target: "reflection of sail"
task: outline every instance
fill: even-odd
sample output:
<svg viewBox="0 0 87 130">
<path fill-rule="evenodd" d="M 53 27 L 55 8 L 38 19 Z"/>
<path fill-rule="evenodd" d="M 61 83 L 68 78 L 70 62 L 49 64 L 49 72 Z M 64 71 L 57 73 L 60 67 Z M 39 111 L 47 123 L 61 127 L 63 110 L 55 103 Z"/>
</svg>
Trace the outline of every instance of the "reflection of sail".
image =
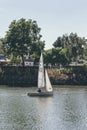
<svg viewBox="0 0 87 130">
<path fill-rule="evenodd" d="M 43 58 L 42 54 L 41 53 L 40 62 L 39 60 L 39 65 L 38 78 L 38 88 L 40 88 L 45 87 L 44 78 L 44 71 Z"/>
<path fill-rule="evenodd" d="M 53 91 L 52 86 L 50 80 L 48 76 L 47 70 L 45 70 L 45 74 L 46 78 L 45 76 L 46 82 L 46 91 L 51 92 Z"/>
</svg>

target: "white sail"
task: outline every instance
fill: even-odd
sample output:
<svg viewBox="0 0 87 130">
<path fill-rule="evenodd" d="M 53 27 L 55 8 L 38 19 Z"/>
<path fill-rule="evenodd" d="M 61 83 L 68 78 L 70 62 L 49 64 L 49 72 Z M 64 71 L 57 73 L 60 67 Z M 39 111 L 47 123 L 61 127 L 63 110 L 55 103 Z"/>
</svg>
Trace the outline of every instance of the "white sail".
<svg viewBox="0 0 87 130">
<path fill-rule="evenodd" d="M 44 73 L 43 57 L 41 53 L 40 61 L 39 61 L 39 70 L 38 70 L 38 87 L 39 89 L 38 89 L 38 92 L 28 93 L 29 96 L 41 96 L 42 97 L 42 96 L 48 97 L 48 96 L 53 96 L 53 89 L 52 89 L 51 83 L 48 76 L 48 74 L 47 71 L 45 70 L 45 73 Z M 42 88 L 41 90 L 40 88 Z M 45 87 L 43 88 L 43 87 Z M 44 89 L 45 88 L 45 89 Z"/>
<path fill-rule="evenodd" d="M 44 72 L 43 57 L 41 52 L 40 62 L 39 60 L 39 65 L 38 78 L 38 88 L 42 88 L 45 87 Z"/>
<path fill-rule="evenodd" d="M 51 92 L 53 91 L 52 86 L 50 80 L 48 76 L 47 70 L 45 68 L 45 74 L 46 86 L 46 91 Z"/>
</svg>

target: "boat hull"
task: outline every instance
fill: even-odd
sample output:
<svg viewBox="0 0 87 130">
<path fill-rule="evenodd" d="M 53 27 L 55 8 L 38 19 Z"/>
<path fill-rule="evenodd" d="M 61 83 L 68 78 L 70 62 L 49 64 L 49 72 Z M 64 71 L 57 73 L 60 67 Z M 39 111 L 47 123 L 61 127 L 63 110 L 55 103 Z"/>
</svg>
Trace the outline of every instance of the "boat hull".
<svg viewBox="0 0 87 130">
<path fill-rule="evenodd" d="M 37 92 L 35 93 L 28 93 L 27 95 L 31 97 L 46 97 L 53 96 L 53 92 Z"/>
</svg>

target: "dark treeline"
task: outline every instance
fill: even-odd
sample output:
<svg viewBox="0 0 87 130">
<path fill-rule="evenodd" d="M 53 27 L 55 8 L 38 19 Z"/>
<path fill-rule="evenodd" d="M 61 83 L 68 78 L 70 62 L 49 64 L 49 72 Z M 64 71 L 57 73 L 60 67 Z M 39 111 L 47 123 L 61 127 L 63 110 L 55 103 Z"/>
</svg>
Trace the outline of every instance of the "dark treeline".
<svg viewBox="0 0 87 130">
<path fill-rule="evenodd" d="M 46 51 L 45 54 L 46 55 L 45 60 L 46 63 L 57 64 L 67 65 L 68 64 L 71 62 L 78 62 L 82 59 L 83 60 L 87 60 L 87 39 L 83 38 L 85 37 L 80 37 L 75 33 L 70 33 L 70 35 L 65 34 L 65 35 L 62 36 L 57 38 L 57 39 L 53 44 L 53 48 L 49 50 Z"/>
<path fill-rule="evenodd" d="M 45 41 L 43 41 L 41 40 L 42 36 L 40 32 L 41 32 L 41 28 L 40 28 L 35 20 L 30 20 L 32 19 L 27 20 L 23 18 L 22 18 L 18 20 L 13 20 L 9 26 L 8 30 L 3 38 L 1 38 L 0 43 L 0 53 L 3 53 L 10 58 L 13 64 L 17 62 L 18 63 L 22 63 L 20 64 L 24 65 L 24 55 L 28 55 L 30 59 L 32 59 L 36 62 L 34 63 L 38 62 L 41 51 L 43 51 L 44 56 L 44 60 L 46 64 L 51 64 L 53 65 L 58 64 L 66 65 L 73 61 L 78 61 L 82 59 L 86 60 L 87 54 L 87 40 L 85 37 L 81 37 L 76 34 L 78 33 L 73 33 L 72 31 L 69 35 L 67 34 L 63 34 L 62 36 L 58 36 L 57 39 L 58 40 L 55 40 L 53 44 L 53 48 L 48 50 L 44 50 L 45 46 Z"/>
<path fill-rule="evenodd" d="M 0 68 L 0 85 L 18 86 L 28 86 L 26 87 L 33 86 L 37 86 L 37 81 L 38 75 L 37 77 L 38 71 L 38 67 L 24 67 L 20 66 L 22 67 L 12 66 L 4 66 Z M 76 66 L 71 67 L 67 66 L 69 67 L 63 68 L 61 70 L 57 68 L 47 69 L 52 85 L 87 85 L 87 66 L 80 66 L 74 67 Z"/>
<path fill-rule="evenodd" d="M 14 66 L 2 66 L 0 69 L 0 84 L 2 85 L 17 86 L 36 86 L 37 84 L 37 79 L 38 75 L 37 77 L 38 70 L 38 67 L 26 67 L 18 66 L 20 67 Z"/>
</svg>

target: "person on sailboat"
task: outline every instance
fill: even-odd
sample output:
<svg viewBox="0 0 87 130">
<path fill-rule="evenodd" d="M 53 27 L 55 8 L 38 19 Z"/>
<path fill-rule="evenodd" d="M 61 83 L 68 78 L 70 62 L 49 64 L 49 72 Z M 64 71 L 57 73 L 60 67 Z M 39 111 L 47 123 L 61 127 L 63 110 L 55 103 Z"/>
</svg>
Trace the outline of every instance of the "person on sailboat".
<svg viewBox="0 0 87 130">
<path fill-rule="evenodd" d="M 41 89 L 38 89 L 39 94 L 41 91 Z"/>
</svg>

